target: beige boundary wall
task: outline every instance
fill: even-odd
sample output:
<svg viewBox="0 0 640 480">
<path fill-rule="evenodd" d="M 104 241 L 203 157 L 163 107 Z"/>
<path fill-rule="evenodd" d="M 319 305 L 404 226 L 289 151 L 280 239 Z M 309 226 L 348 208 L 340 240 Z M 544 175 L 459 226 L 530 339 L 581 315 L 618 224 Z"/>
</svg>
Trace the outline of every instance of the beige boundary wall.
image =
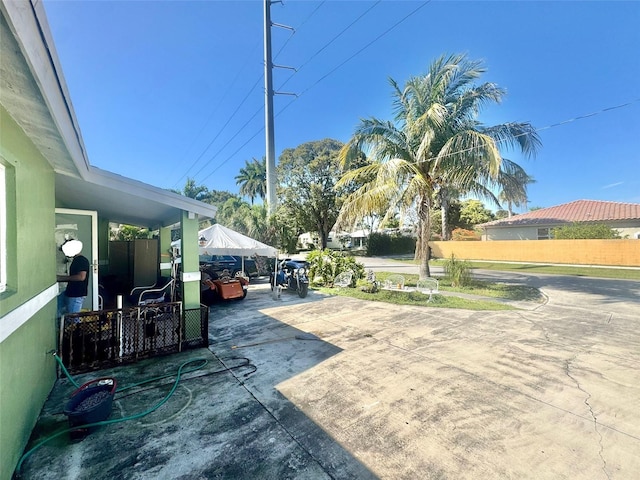
<svg viewBox="0 0 640 480">
<path fill-rule="evenodd" d="M 455 257 L 464 260 L 500 261 L 563 264 L 615 266 L 640 267 L 640 240 L 634 239 L 621 239 L 617 240 L 526 240 L 492 241 L 435 241 L 429 242 L 433 258 L 449 258 L 453 252 Z"/>
</svg>

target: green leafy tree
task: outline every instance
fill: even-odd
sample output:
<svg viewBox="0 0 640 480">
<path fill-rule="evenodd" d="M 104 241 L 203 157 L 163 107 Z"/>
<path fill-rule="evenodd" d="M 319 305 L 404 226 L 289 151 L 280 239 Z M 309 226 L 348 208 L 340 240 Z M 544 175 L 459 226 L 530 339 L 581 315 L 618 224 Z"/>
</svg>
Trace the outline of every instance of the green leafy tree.
<svg viewBox="0 0 640 480">
<path fill-rule="evenodd" d="M 393 121 L 385 121 L 375 118 L 361 120 L 351 139 L 341 152 L 340 157 L 345 164 L 364 151 L 372 161 L 371 165 L 348 171 L 337 185 L 352 182 L 361 183 L 360 188 L 346 199 L 339 218 L 340 223 L 352 223 L 355 217 L 384 208 L 389 214 L 414 208 L 419 223 L 416 256 L 420 261 L 420 278 L 429 277 L 429 240 L 431 232 L 431 209 L 435 195 L 443 188 L 477 196 L 492 196 L 491 188 L 496 186 L 503 160 L 499 147 L 517 147 L 526 155 L 534 155 L 540 143 L 536 130 L 528 123 L 507 123 L 489 127 L 482 125 L 476 118 L 484 105 L 500 102 L 506 92 L 493 83 L 473 84 L 486 71 L 481 62 L 468 60 L 464 55 L 442 56 L 432 63 L 426 75 L 410 78 L 402 89 L 392 80 L 395 116 Z"/>
<path fill-rule="evenodd" d="M 266 159 L 264 156 L 261 162 L 253 157 L 252 161 L 245 161 L 245 167 L 241 168 L 239 174 L 235 178 L 237 185 L 241 185 L 239 194 L 250 198 L 252 206 L 255 198 L 260 198 L 264 200 L 266 193 Z"/>
<path fill-rule="evenodd" d="M 134 226 L 130 225 L 120 224 L 117 230 L 111 230 L 110 240 L 131 241 L 137 239 L 149 239 L 153 237 L 152 233 L 148 229 Z"/>
<path fill-rule="evenodd" d="M 328 236 L 336 221 L 344 195 L 353 189 L 351 183 L 344 183 L 339 189 L 335 186 L 341 176 L 341 171 L 338 156 L 343 144 L 333 138 L 305 143 L 293 149 L 287 149 L 282 152 L 277 169 L 279 182 L 277 190 L 282 212 L 294 219 L 294 223 L 302 233 L 307 231 L 318 232 L 322 249 L 326 248 Z M 366 161 L 363 155 L 358 155 L 353 158 L 354 164 L 361 165 Z"/>
<path fill-rule="evenodd" d="M 225 202 L 231 198 L 236 198 L 240 199 L 241 198 L 237 195 L 225 190 L 210 190 L 206 202 L 217 207 L 222 206 Z"/>
<path fill-rule="evenodd" d="M 203 185 L 196 185 L 195 180 L 191 178 L 187 178 L 187 180 L 183 189 L 182 192 L 177 192 L 189 198 L 201 201 L 205 201 L 209 195 L 209 191 L 207 187 Z"/>
<path fill-rule="evenodd" d="M 510 215 L 508 211 L 506 210 L 500 209 L 495 212 L 495 218 L 496 220 L 501 219 L 508 218 Z"/>
<path fill-rule="evenodd" d="M 619 239 L 620 237 L 617 230 L 605 224 L 589 223 L 577 223 L 554 228 L 551 231 L 553 239 Z"/>
<path fill-rule="evenodd" d="M 495 215 L 485 207 L 483 203 L 477 200 L 470 199 L 462 202 L 460 212 L 460 220 L 467 229 L 472 229 L 477 225 L 491 221 L 495 219 Z"/>
</svg>

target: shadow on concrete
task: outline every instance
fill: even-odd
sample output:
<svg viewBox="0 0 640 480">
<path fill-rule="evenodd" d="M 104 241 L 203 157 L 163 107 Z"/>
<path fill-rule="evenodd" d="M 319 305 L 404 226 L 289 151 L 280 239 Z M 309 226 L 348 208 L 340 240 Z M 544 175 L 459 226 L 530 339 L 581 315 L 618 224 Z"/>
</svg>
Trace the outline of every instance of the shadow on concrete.
<svg viewBox="0 0 640 480">
<path fill-rule="evenodd" d="M 281 394 L 276 385 L 330 358 L 342 350 L 310 333 L 282 323 L 269 316 L 268 309 L 289 306 L 301 314 L 304 303 L 313 302 L 323 297 L 312 291 L 305 300 L 283 292 L 282 300 L 274 300 L 267 281 L 252 282 L 247 298 L 240 302 L 227 302 L 214 305 L 210 312 L 210 347 L 142 361 L 122 367 L 94 372 L 73 377 L 80 384 L 98 377 L 112 376 L 117 379 L 118 387 L 110 420 L 114 423 L 100 427 L 80 441 L 72 441 L 69 433 L 63 433 L 24 457 L 19 478 L 39 479 L 267 479 L 324 478 L 357 479 L 376 478 L 365 466 Z M 75 388 L 65 377 L 56 383 L 42 411 L 27 448 L 26 453 L 40 442 L 68 428 L 69 423 L 61 410 Z M 175 380 L 179 366 L 192 361 L 206 364 L 201 368 L 184 374 L 176 387 Z M 168 375 L 151 383 L 123 390 L 126 386 Z M 166 403 L 147 415 L 138 417 L 166 397 Z"/>
</svg>

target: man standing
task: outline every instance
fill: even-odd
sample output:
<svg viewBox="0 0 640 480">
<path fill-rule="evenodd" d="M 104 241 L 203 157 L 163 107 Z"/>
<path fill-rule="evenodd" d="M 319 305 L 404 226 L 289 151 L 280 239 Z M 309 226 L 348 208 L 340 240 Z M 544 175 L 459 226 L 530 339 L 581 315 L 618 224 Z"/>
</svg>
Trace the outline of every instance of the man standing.
<svg viewBox="0 0 640 480">
<path fill-rule="evenodd" d="M 66 257 L 73 258 L 70 266 L 68 275 L 57 275 L 57 282 L 68 282 L 66 290 L 59 295 L 58 300 L 58 316 L 68 313 L 76 313 L 81 310 L 84 300 L 88 292 L 88 284 L 90 264 L 87 258 L 80 254 L 84 245 L 78 240 L 69 240 L 63 244 L 61 248 Z"/>
</svg>

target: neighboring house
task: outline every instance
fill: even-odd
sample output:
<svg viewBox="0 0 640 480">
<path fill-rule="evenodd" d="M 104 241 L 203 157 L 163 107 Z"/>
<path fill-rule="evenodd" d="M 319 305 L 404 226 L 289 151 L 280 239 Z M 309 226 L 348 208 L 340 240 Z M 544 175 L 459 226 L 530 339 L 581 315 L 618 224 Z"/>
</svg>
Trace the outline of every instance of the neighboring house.
<svg viewBox="0 0 640 480">
<path fill-rule="evenodd" d="M 367 248 L 367 241 L 369 236 L 371 232 L 368 230 L 356 230 L 351 233 L 351 247 L 354 249 L 359 249 L 359 250 Z"/>
<path fill-rule="evenodd" d="M 0 415 L 0 479 L 10 478 L 27 442 L 42 407 L 56 379 L 55 359 L 48 352 L 56 349 L 56 299 L 59 289 L 56 279 L 57 269 L 65 259 L 59 257 L 58 249 L 66 235 L 83 240 L 83 253 L 93 265 L 90 277 L 90 291 L 85 308 L 98 309 L 98 270 L 109 263 L 109 221 L 160 230 L 160 252 L 168 252 L 161 259 L 161 269 L 167 269 L 171 225 L 180 223 L 185 244 L 183 250 L 182 299 L 185 308 L 199 307 L 199 280 L 197 242 L 198 220 L 215 216 L 215 210 L 212 206 L 93 167 L 89 163 L 41 1 L 36 0 L 4 1 L 0 3 Z"/>
<path fill-rule="evenodd" d="M 348 239 L 349 234 L 346 232 L 339 233 L 331 230 L 327 238 L 327 248 L 332 249 L 338 249 L 349 248 L 350 242 Z M 320 238 L 317 232 L 306 232 L 298 236 L 298 244 L 301 246 L 303 250 L 310 249 L 312 245 L 316 248 L 320 248 Z M 346 239 L 346 243 L 341 243 L 342 236 Z"/>
<path fill-rule="evenodd" d="M 622 238 L 640 238 L 640 204 L 590 200 L 578 200 L 573 202 L 552 207 L 535 210 L 530 212 L 478 225 L 483 229 L 482 240 L 542 240 L 551 238 L 552 228 L 579 223 L 605 224 L 616 230 Z"/>
</svg>

